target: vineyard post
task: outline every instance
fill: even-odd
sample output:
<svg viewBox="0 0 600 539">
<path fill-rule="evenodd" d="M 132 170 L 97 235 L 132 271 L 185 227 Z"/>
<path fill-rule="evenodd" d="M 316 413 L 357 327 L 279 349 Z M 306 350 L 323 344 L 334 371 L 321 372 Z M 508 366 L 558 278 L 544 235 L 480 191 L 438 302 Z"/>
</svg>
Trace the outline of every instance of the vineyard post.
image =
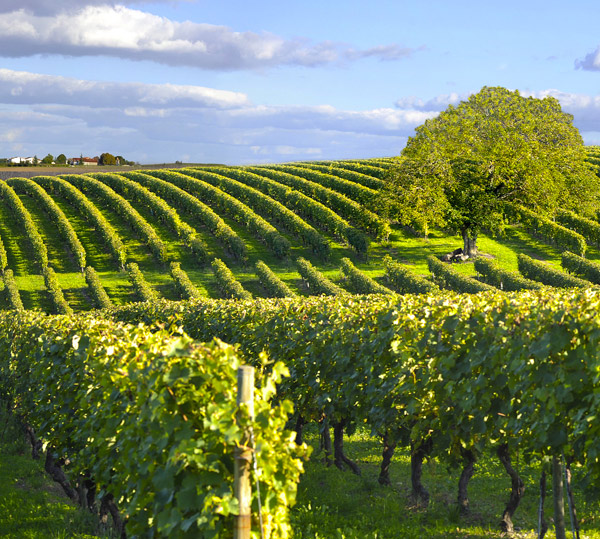
<svg viewBox="0 0 600 539">
<path fill-rule="evenodd" d="M 251 529 L 251 490 L 250 475 L 253 449 L 249 446 L 251 438 L 251 432 L 249 428 L 244 430 L 241 443 L 235 448 L 234 481 L 234 493 L 239 505 L 239 513 L 235 520 L 234 539 L 250 539 Z M 254 389 L 254 368 L 250 366 L 240 366 L 237 373 L 238 395 L 237 393 L 238 414 L 241 420 L 241 412 L 239 408 L 246 404 L 251 420 L 254 415 L 253 397 Z"/>
</svg>

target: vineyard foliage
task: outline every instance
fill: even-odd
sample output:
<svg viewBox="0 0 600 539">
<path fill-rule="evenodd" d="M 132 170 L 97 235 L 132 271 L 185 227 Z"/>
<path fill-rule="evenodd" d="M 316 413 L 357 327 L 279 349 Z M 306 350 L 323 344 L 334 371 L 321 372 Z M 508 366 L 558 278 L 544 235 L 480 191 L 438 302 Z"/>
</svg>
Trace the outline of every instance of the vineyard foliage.
<svg viewBox="0 0 600 539">
<path fill-rule="evenodd" d="M 596 442 L 600 427 L 597 411 L 600 404 L 597 348 L 600 343 L 600 320 L 597 315 L 600 301 L 597 291 L 548 289 L 515 293 L 487 292 L 477 295 L 445 293 L 432 295 L 323 297 L 306 299 L 256 300 L 252 303 L 205 301 L 183 303 L 165 302 L 125 306 L 109 312 L 114 319 L 130 322 L 166 322 L 183 327 L 192 337 L 202 340 L 215 336 L 237 345 L 248 360 L 262 350 L 286 363 L 292 375 L 279 386 L 279 397 L 291 400 L 305 419 L 316 420 L 323 416 L 347 420 L 347 424 L 365 423 L 375 432 L 408 433 L 413 443 L 431 435 L 435 453 L 460 463 L 463 448 L 480 453 L 485 447 L 508 443 L 533 460 L 564 453 L 583 466 L 592 485 L 600 479 L 600 449 Z"/>
<path fill-rule="evenodd" d="M 600 265 L 583 256 L 597 257 L 598 225 L 594 220 L 561 210 L 548 220 L 519 205 L 506 206 L 507 226 L 529 238 L 537 257 L 511 253 L 520 272 L 508 271 L 497 261 L 482 257 L 456 266 L 441 261 L 434 238 L 412 238 L 427 251 L 418 257 L 397 238 L 412 234 L 377 214 L 375 200 L 390 172 L 390 159 L 244 167 L 220 166 L 112 174 L 98 173 L 0 181 L 1 212 L 15 221 L 13 228 L 0 221 L 0 262 L 3 273 L 3 302 L 12 312 L 0 312 L 0 391 L 11 398 L 23 418 L 58 458 L 66 459 L 71 477 L 91 473 L 103 493 L 113 493 L 128 518 L 127 531 L 133 535 L 161 537 L 223 536 L 238 508 L 232 492 L 233 449 L 241 443 L 246 424 L 254 428 L 266 537 L 291 537 L 287 515 L 307 451 L 284 428 L 289 421 L 329 423 L 338 434 L 362 424 L 388 441 L 418 447 L 431 441 L 431 453 L 455 467 L 468 451 L 474 455 L 507 444 L 535 462 L 562 455 L 579 467 L 589 485 L 600 483 L 599 358 Z M 256 419 L 235 420 L 235 368 L 244 361 L 258 369 Z M 35 260 L 44 279 L 47 310 L 70 316 L 49 316 L 23 309 L 33 294 L 20 288 L 27 256 Z M 53 268 L 63 246 L 83 273 L 57 275 Z M 97 311 L 76 315 L 66 299 L 81 293 Z M 554 253 L 554 265 L 537 259 L 544 252 Z M 17 239 L 5 235 L 12 229 L 22 233 Z M 41 210 L 29 213 L 22 201 Z M 566 272 L 555 266 L 559 257 Z"/>
<path fill-rule="evenodd" d="M 73 478 L 85 473 L 117 500 L 128 517 L 127 531 L 130 536 L 165 538 L 221 537 L 232 528 L 238 505 L 234 496 L 232 456 L 237 445 L 250 442 L 242 434 L 252 427 L 260 476 L 252 481 L 260 481 L 265 538 L 290 538 L 287 512 L 294 499 L 302 462 L 297 458 L 307 452 L 283 429 L 293 405 L 286 401 L 272 402 L 274 389 L 288 371 L 281 362 L 271 366 L 269 374 L 259 374 L 252 420 L 245 409 L 236 417 L 236 370 L 240 363 L 234 348 L 214 339 L 203 345 L 184 335 L 174 335 L 144 327 L 130 326 L 87 316 L 49 317 L 34 312 L 0 313 L 0 354 L 5 360 L 0 363 L 0 392 L 12 396 L 21 419 L 36 431 L 57 457 L 68 461 L 67 471 Z M 260 367 L 267 357 L 256 355 L 255 362 Z M 253 490 L 253 507 L 257 505 L 256 490 Z"/>
</svg>

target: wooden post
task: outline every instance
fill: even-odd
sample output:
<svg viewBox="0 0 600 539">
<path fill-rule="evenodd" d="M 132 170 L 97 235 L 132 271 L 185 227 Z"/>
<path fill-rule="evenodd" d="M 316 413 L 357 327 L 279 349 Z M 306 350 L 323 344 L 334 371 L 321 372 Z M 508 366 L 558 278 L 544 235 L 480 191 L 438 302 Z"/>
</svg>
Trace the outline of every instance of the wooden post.
<svg viewBox="0 0 600 539">
<path fill-rule="evenodd" d="M 244 432 L 240 446 L 235 448 L 234 475 L 234 492 L 239 504 L 239 515 L 235 518 L 234 539 L 250 539 L 251 529 L 251 486 L 250 477 L 253 449 L 250 445 L 251 433 L 247 428 Z M 238 370 L 238 390 L 237 401 L 238 407 L 243 404 L 248 407 L 251 419 L 254 417 L 253 395 L 254 391 L 254 368 L 250 366 L 241 366 Z"/>
</svg>

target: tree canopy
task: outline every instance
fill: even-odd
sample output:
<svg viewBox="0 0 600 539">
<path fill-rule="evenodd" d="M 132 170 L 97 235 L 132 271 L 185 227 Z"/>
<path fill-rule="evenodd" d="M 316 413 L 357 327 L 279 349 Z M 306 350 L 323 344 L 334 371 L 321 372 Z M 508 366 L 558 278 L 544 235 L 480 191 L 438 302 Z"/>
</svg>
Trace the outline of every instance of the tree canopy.
<svg viewBox="0 0 600 539">
<path fill-rule="evenodd" d="M 384 195 L 395 218 L 403 224 L 415 226 L 426 233 L 431 225 L 458 231 L 463 236 L 465 252 L 476 255 L 476 237 L 482 229 L 497 231 L 503 226 L 505 202 L 519 203 L 544 215 L 552 215 L 558 207 L 573 209 L 580 213 L 592 213 L 599 205 L 600 181 L 585 162 L 585 147 L 571 115 L 562 112 L 559 101 L 552 97 L 538 98 L 522 96 L 518 91 L 510 91 L 501 87 L 484 87 L 481 91 L 455 106 L 451 105 L 444 111 L 417 128 L 414 136 L 409 139 L 392 174 Z"/>
</svg>

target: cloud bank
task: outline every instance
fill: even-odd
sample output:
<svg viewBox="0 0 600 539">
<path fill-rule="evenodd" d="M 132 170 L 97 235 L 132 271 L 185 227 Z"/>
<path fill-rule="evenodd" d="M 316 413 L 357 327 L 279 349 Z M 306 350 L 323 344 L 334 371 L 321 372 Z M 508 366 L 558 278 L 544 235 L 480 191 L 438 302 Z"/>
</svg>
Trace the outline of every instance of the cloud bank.
<svg viewBox="0 0 600 539">
<path fill-rule="evenodd" d="M 161 84 L 100 82 L 0 69 L 0 133 L 6 134 L 0 141 L 0 156 L 9 157 L 16 153 L 39 154 L 97 154 L 107 151 L 141 162 L 166 162 L 178 160 L 235 164 L 301 159 L 367 157 L 375 155 L 397 155 L 416 126 L 436 113 L 417 110 L 403 110 L 391 107 L 360 111 L 341 110 L 331 106 L 266 106 L 252 103 L 245 94 L 201 87 Z"/>
<path fill-rule="evenodd" d="M 188 66 L 212 70 L 234 70 L 259 69 L 280 66 L 300 66 L 311 67 L 353 61 L 363 58 L 376 58 L 387 61 L 395 61 L 412 55 L 416 50 L 394 44 L 378 46 L 364 50 L 357 50 L 345 44 L 326 42 L 312 44 L 303 39 L 288 40 L 271 33 L 237 32 L 228 27 L 187 21 L 178 22 L 146 12 L 129 8 L 123 5 L 91 5 L 50 14 L 39 11 L 44 2 L 28 0 L 27 5 L 33 4 L 37 11 L 33 12 L 23 7 L 0 17 L 0 55 L 7 57 L 23 57 L 39 54 L 53 54 L 75 57 L 100 55 L 131 60 L 146 60 L 172 66 Z M 64 0 L 58 4 L 73 8 L 77 3 Z"/>
</svg>

